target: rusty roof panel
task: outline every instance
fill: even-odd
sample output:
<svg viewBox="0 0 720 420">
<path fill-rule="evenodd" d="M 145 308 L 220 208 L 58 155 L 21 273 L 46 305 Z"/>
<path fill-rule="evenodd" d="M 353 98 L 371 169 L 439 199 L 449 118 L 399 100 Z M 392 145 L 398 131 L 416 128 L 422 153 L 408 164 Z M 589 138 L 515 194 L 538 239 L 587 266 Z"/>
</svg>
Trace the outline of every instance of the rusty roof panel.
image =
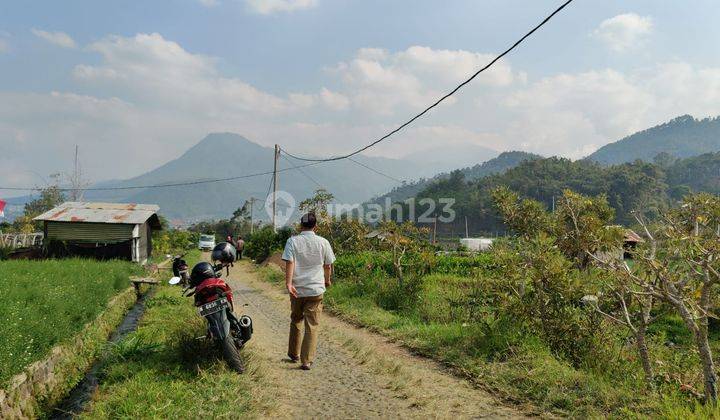
<svg viewBox="0 0 720 420">
<path fill-rule="evenodd" d="M 159 211 L 159 206 L 155 205 L 128 203 L 72 202 L 67 202 L 33 219 L 43 221 L 74 222 L 103 223 L 140 224 L 144 223 Z"/>
</svg>

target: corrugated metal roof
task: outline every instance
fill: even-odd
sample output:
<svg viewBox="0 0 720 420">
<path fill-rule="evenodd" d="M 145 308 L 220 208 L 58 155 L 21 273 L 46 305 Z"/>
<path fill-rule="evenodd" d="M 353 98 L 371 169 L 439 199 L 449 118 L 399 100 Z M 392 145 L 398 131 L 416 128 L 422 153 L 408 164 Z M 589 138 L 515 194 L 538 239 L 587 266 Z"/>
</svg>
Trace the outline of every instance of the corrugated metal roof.
<svg viewBox="0 0 720 420">
<path fill-rule="evenodd" d="M 124 203 L 75 202 L 65 202 L 59 206 L 32 219 L 42 221 L 75 222 L 100 223 L 131 224 L 141 224 L 156 215 L 159 210 L 159 206 L 146 204 Z"/>
</svg>

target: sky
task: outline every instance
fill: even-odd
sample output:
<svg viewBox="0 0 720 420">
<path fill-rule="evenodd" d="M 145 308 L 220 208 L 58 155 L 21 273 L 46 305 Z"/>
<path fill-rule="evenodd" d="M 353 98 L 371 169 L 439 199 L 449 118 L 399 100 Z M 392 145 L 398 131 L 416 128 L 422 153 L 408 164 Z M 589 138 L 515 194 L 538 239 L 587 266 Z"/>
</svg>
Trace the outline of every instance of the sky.
<svg viewBox="0 0 720 420">
<path fill-rule="evenodd" d="M 3 0 L 0 4 L 0 187 L 41 186 L 50 173 L 69 171 L 77 144 L 85 174 L 92 181 L 133 177 L 175 158 L 210 132 L 235 132 L 263 145 L 277 144 L 297 155 L 327 156 L 351 151 L 378 138 L 444 94 L 514 42 L 558 6 L 561 0 L 353 0 L 189 0 L 101 2 L 94 0 Z M 608 143 L 686 113 L 698 118 L 720 115 L 720 8 L 711 0 L 668 0 L 604 1 L 576 0 L 535 35 L 452 98 L 398 136 L 367 152 L 375 156 L 398 157 L 444 146 L 479 145 L 500 151 L 518 150 L 577 159 Z"/>
</svg>

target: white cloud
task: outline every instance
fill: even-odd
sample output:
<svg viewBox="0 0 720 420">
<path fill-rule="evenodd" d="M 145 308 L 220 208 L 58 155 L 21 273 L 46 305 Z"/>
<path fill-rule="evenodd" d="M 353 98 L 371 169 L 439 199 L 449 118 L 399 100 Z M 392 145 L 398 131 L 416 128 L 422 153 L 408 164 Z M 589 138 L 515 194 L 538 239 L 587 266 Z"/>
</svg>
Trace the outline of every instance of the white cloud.
<svg viewBox="0 0 720 420">
<path fill-rule="evenodd" d="M 60 31 L 52 32 L 33 28 L 31 31 L 36 36 L 52 44 L 65 48 L 76 48 L 76 44 L 74 40 L 69 35 L 65 33 Z"/>
<path fill-rule="evenodd" d="M 95 61 L 75 66 L 73 75 L 82 92 L 30 93 L 0 92 L 0 165 L 0 176 L 26 186 L 32 180 L 12 178 L 13 162 L 33 162 L 46 173 L 65 169 L 70 161 L 72 146 L 77 143 L 88 158 L 85 167 L 93 180 L 132 176 L 173 158 L 209 132 L 222 131 L 237 132 L 264 145 L 282 144 L 292 151 L 309 155 L 329 155 L 350 151 L 382 136 L 451 88 L 491 57 L 482 53 L 415 46 L 399 51 L 365 48 L 328 70 L 326 84 L 317 90 L 272 94 L 239 79 L 222 74 L 216 58 L 194 53 L 158 34 L 140 34 L 130 37 L 109 36 L 87 47 L 98 55 Z M 720 68 L 699 68 L 677 60 L 627 72 L 609 69 L 554 75 L 535 80 L 504 62 L 466 87 L 449 104 L 436 109 L 369 153 L 384 156 L 400 156 L 408 152 L 435 149 L 440 145 L 474 144 L 501 150 L 522 149 L 548 155 L 581 157 L 608 142 L 688 112 L 696 116 L 720 115 Z"/>
<path fill-rule="evenodd" d="M 413 46 L 403 51 L 392 53 L 382 49 L 372 48 L 360 48 L 352 60 L 340 63 L 328 72 L 339 77 L 352 105 L 369 113 L 387 116 L 423 108 L 493 59 L 492 55 L 459 50 L 437 50 L 422 46 Z M 479 76 L 474 83 L 467 91 L 476 92 L 480 89 L 508 87 L 517 79 L 508 63 L 501 60 L 495 67 Z M 456 102 L 456 98 L 450 98 L 443 104 L 450 105 Z"/>
<path fill-rule="evenodd" d="M 648 16 L 641 16 L 634 13 L 627 13 L 618 15 L 603 21 L 600 24 L 592 33 L 592 35 L 603 42 L 612 50 L 619 52 L 635 49 L 637 49 L 643 45 L 647 36 L 652 33 L 654 24 L 652 18 Z"/>
<path fill-rule="evenodd" d="M 216 0 L 197 0 L 204 6 L 209 7 L 213 7 L 218 5 L 220 1 Z"/>
<path fill-rule="evenodd" d="M 112 36 L 92 44 L 89 48 L 103 56 L 103 63 L 97 66 L 77 65 L 73 73 L 77 79 L 105 90 L 110 94 L 127 98 L 132 102 L 212 115 L 230 115 L 240 113 L 262 113 L 281 112 L 292 106 L 292 102 L 264 92 L 238 79 L 221 77 L 217 72 L 215 58 L 190 53 L 174 42 L 166 40 L 160 35 L 156 34 L 139 34 L 131 38 Z"/>
<path fill-rule="evenodd" d="M 576 74 L 563 74 L 545 78 L 513 93 L 504 103 L 505 110 L 511 116 L 504 137 L 525 149 L 547 155 L 556 154 L 576 158 L 584 156 L 602 145 L 683 114 L 689 114 L 699 117 L 720 115 L 720 68 L 696 68 L 685 62 L 670 62 L 656 65 L 650 68 L 623 73 L 613 70 L 592 71 Z"/>
<path fill-rule="evenodd" d="M 283 12 L 290 12 L 298 10 L 308 9 L 316 7 L 318 4 L 318 0 L 245 0 L 249 9 L 256 13 L 267 15 Z"/>
</svg>

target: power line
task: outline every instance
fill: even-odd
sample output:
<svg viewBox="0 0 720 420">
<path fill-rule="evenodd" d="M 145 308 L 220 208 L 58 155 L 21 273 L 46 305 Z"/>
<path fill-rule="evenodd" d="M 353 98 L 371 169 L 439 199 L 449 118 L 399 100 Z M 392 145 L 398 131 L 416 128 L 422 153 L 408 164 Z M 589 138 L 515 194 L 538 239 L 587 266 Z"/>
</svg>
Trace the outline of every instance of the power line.
<svg viewBox="0 0 720 420">
<path fill-rule="evenodd" d="M 287 155 L 301 161 L 320 162 L 335 161 L 349 158 L 362 152 L 376 145 L 402 130 L 408 126 L 444 101 L 446 99 L 453 95 L 483 72 L 489 68 L 502 58 L 513 50 L 567 6 L 575 0 L 567 0 L 547 17 L 507 49 L 456 87 L 451 91 L 417 114 L 407 121 L 385 135 L 369 144 L 348 154 L 344 155 L 321 159 L 315 158 L 305 158 L 293 155 L 285 151 Z"/>
<path fill-rule="evenodd" d="M 282 153 L 283 151 L 284 150 L 280 149 L 281 153 L 281 155 L 288 163 L 291 167 L 292 169 L 296 169 L 309 179 L 320 188 L 328 190 L 327 189 L 302 169 L 301 167 L 293 165 L 293 163 Z"/>
<path fill-rule="evenodd" d="M 348 157 L 349 160 L 373 172 L 402 184 L 404 181 L 398 179 L 373 168 L 360 162 L 356 160 L 351 157 Z"/>
<path fill-rule="evenodd" d="M 83 191 L 109 191 L 128 190 L 139 189 L 160 188 L 195 185 L 230 181 L 255 177 L 260 176 L 273 174 L 273 171 L 262 172 L 224 178 L 204 179 L 182 182 L 134 186 L 112 187 L 105 187 L 83 188 Z M 0 186 L 0 190 L 29 191 L 40 191 L 46 188 L 36 187 L 4 187 Z M 277 172 L 285 172 L 291 170 L 315 165 L 320 162 L 305 164 L 292 168 L 278 169 Z M 58 191 L 72 191 L 74 188 L 57 188 Z"/>
<path fill-rule="evenodd" d="M 380 143 L 408 126 L 454 94 L 518 46 L 526 39 L 539 29 L 574 0 L 568 0 L 506 50 L 451 91 L 410 119 L 385 135 L 371 143 L 355 151 L 344 155 L 324 159 L 306 158 L 296 156 L 282 149 L 285 154 L 295 159 L 312 163 L 302 165 L 289 168 L 224 178 L 204 179 L 182 182 L 136 186 L 83 188 L 83 191 L 113 191 L 156 188 L 161 188 L 196 185 L 244 179 L 297 169 L 325 162 L 346 159 L 358 154 Z M 0 190 L 23 191 L 40 191 L 44 188 L 36 187 L 0 187 Z M 58 191 L 73 191 L 73 188 L 57 188 Z"/>
</svg>

